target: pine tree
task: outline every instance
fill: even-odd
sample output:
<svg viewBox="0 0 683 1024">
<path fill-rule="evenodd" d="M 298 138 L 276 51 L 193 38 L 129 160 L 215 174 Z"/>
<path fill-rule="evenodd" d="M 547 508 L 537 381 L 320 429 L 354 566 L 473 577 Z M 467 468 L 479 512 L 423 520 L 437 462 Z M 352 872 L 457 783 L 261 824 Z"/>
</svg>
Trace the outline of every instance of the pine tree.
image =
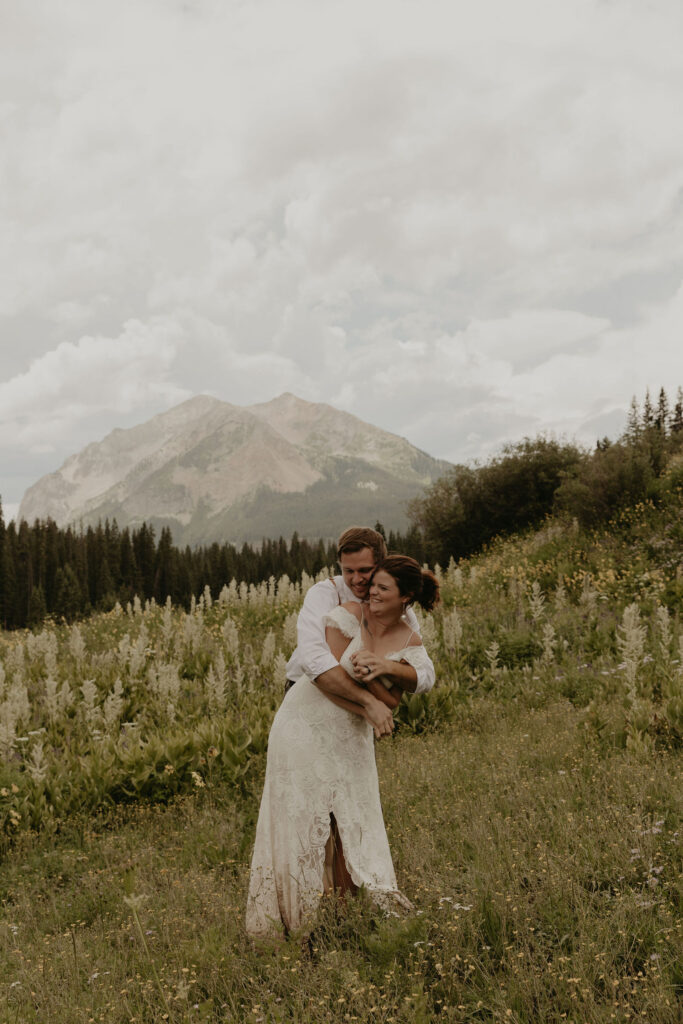
<svg viewBox="0 0 683 1024">
<path fill-rule="evenodd" d="M 48 518 L 45 529 L 45 544 L 44 593 L 47 611 L 51 612 L 54 608 L 56 589 L 56 574 L 63 558 L 61 550 L 63 542 L 61 533 L 54 520 Z"/>
<path fill-rule="evenodd" d="M 133 532 L 132 540 L 139 576 L 139 584 L 136 589 L 140 597 L 151 598 L 154 594 L 156 547 L 154 536 L 154 528 L 143 521 L 139 529 Z"/>
<path fill-rule="evenodd" d="M 5 622 L 4 610 L 5 606 L 6 570 L 5 538 L 6 532 L 2 508 L 2 502 L 0 497 L 0 629 Z"/>
<path fill-rule="evenodd" d="M 75 557 L 68 562 L 78 584 L 79 602 L 78 613 L 90 610 L 91 606 L 89 589 L 90 585 L 90 575 L 88 557 L 88 547 L 86 537 L 81 523 L 79 536 L 74 537 L 75 549 Z"/>
<path fill-rule="evenodd" d="M 654 411 L 650 395 L 649 388 L 647 388 L 644 402 L 642 418 L 642 425 L 645 430 L 646 431 L 654 425 Z"/>
<path fill-rule="evenodd" d="M 671 422 L 671 429 L 672 433 L 678 433 L 683 431 L 683 389 L 680 385 L 677 390 L 676 403 L 675 405 Z"/>
<path fill-rule="evenodd" d="M 14 520 L 5 527 L 4 554 L 4 590 L 3 611 L 5 628 L 15 628 L 21 624 L 18 617 L 16 554 L 17 542 L 16 530 Z"/>
<path fill-rule="evenodd" d="M 119 600 L 125 603 L 132 600 L 135 594 L 139 592 L 139 577 L 136 560 L 129 529 L 125 528 L 121 533 L 120 540 L 120 584 L 118 594 Z"/>
<path fill-rule="evenodd" d="M 33 566 L 31 538 L 31 529 L 25 520 L 21 520 L 17 534 L 15 594 L 16 606 L 14 616 L 16 626 L 23 627 L 27 625 L 30 596 L 33 588 Z"/>
<path fill-rule="evenodd" d="M 178 598 L 177 575 L 177 553 L 172 543 L 172 535 L 169 527 L 162 527 L 156 557 L 154 584 L 154 595 L 157 602 L 163 604 L 169 595 L 174 603 Z"/>
<path fill-rule="evenodd" d="M 83 597 L 81 586 L 72 566 L 68 564 L 58 570 L 56 578 L 56 602 L 55 613 L 70 621 L 82 611 Z"/>
<path fill-rule="evenodd" d="M 41 584 L 38 584 L 32 589 L 29 601 L 27 621 L 27 626 L 32 627 L 38 625 L 43 621 L 47 613 L 46 604 L 43 588 Z"/>
<path fill-rule="evenodd" d="M 655 426 L 663 436 L 668 436 L 670 415 L 669 410 L 669 402 L 664 388 L 662 387 L 659 393 L 657 411 L 655 419 Z"/>
<path fill-rule="evenodd" d="M 112 579 L 113 590 L 117 592 L 121 583 L 120 574 L 120 534 L 116 518 L 111 522 L 106 518 L 104 527 L 107 552 L 107 559 Z"/>
<path fill-rule="evenodd" d="M 640 438 L 642 432 L 641 423 L 641 416 L 636 397 L 634 395 L 631 400 L 626 429 L 624 435 L 624 441 L 630 445 L 636 445 Z"/>
</svg>

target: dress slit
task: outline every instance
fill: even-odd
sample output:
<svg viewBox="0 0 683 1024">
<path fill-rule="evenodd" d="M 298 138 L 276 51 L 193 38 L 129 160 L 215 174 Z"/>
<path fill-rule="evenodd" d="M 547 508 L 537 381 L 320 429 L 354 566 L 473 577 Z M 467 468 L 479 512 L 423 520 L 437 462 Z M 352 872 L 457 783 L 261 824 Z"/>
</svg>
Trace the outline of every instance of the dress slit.
<svg viewBox="0 0 683 1024">
<path fill-rule="evenodd" d="M 354 881 L 345 860 L 343 844 L 339 828 L 334 814 L 330 812 L 330 834 L 325 847 L 325 858 L 323 880 L 323 888 L 326 893 L 335 892 L 342 896 L 348 893 L 354 894 L 358 891 L 359 887 Z"/>
</svg>

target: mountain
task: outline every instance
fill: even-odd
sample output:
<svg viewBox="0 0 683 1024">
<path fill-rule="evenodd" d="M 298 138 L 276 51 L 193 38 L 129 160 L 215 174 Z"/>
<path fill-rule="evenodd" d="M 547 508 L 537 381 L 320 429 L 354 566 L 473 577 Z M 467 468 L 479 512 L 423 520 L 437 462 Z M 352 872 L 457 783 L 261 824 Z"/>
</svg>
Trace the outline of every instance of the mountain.
<svg viewBox="0 0 683 1024">
<path fill-rule="evenodd" d="M 150 523 L 157 529 L 170 525 L 175 544 L 258 541 L 263 537 L 290 536 L 296 529 L 301 537 L 335 537 L 347 524 L 382 522 L 389 529 L 403 530 L 407 527 L 406 503 L 449 468 L 449 463 L 429 457 L 401 438 L 324 404 L 306 402 L 287 392 L 269 402 L 242 408 L 201 394 L 133 429 L 119 429 L 67 459 L 59 470 L 43 477 L 26 492 L 19 508 L 18 519 L 52 518 L 61 526 L 115 518 L 121 527 Z"/>
</svg>

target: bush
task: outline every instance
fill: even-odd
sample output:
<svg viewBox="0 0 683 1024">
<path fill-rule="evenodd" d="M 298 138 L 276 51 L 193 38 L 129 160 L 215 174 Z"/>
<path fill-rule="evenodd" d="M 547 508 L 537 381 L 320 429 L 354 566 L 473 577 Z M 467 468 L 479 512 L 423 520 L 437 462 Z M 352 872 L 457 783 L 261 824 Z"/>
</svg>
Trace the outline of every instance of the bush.
<svg viewBox="0 0 683 1024">
<path fill-rule="evenodd" d="M 583 527 L 591 527 L 608 520 L 614 512 L 623 507 L 635 504 L 645 497 L 655 477 L 648 455 L 642 447 L 617 443 L 586 457 L 566 474 L 555 495 L 554 511 L 576 518 Z"/>
<path fill-rule="evenodd" d="M 580 463 L 582 455 L 577 446 L 539 437 L 504 447 L 501 456 L 495 458 L 487 465 L 475 468 L 457 466 L 428 489 L 425 496 L 411 503 L 409 513 L 414 522 L 423 530 L 427 552 L 431 560 L 446 564 L 450 557 L 459 558 L 477 550 L 497 535 L 509 534 L 539 523 L 552 509 L 555 492 L 568 472 Z"/>
</svg>

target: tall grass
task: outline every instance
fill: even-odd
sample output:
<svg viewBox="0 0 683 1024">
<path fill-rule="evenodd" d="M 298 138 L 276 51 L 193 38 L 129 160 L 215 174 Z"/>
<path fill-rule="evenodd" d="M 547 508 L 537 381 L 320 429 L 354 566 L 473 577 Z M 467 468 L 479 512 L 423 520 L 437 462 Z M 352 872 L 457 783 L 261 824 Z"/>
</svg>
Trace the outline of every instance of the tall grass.
<svg viewBox="0 0 683 1024">
<path fill-rule="evenodd" d="M 250 588 L 234 584 L 215 601 L 207 591 L 189 612 L 138 603 L 71 627 L 57 624 L 0 639 L 0 817 L 3 861 L 0 885 L 0 1020 L 24 1022 L 271 1021 L 502 1021 L 588 1024 L 639 1019 L 665 1024 L 681 1020 L 681 841 L 683 702 L 679 504 L 659 511 L 646 504 L 620 517 L 607 534 L 588 534 L 550 522 L 541 532 L 495 544 L 483 556 L 440 570 L 444 604 L 421 624 L 440 679 L 431 695 L 403 699 L 395 736 L 377 747 L 384 814 L 400 885 L 417 909 L 407 918 L 383 918 L 365 897 L 342 904 L 325 899 L 310 942 L 294 940 L 259 954 L 244 935 L 243 910 L 269 723 L 278 704 L 302 591 L 285 580 Z"/>
<path fill-rule="evenodd" d="M 323 905 L 310 949 L 293 940 L 265 954 L 252 951 L 243 931 L 243 909 L 260 780 L 256 773 L 246 793 L 222 786 L 210 800 L 204 790 L 165 806 L 145 804 L 119 810 L 101 819 L 72 821 L 56 839 L 21 836 L 3 872 L 0 947 L 0 1020 L 28 1022 L 161 1021 L 168 1005 L 173 1021 L 429 1021 L 604 1022 L 642 1019 L 659 1024 L 679 1021 L 681 988 L 681 851 L 679 829 L 683 783 L 680 759 L 666 752 L 646 760 L 621 749 L 606 756 L 588 740 L 580 712 L 565 701 L 533 710 L 480 698 L 440 732 L 383 742 L 377 748 L 385 817 L 400 885 L 415 904 L 417 913 L 405 919 L 381 918 L 366 900 Z M 130 896 L 136 897 L 139 928 L 129 906 Z"/>
</svg>

